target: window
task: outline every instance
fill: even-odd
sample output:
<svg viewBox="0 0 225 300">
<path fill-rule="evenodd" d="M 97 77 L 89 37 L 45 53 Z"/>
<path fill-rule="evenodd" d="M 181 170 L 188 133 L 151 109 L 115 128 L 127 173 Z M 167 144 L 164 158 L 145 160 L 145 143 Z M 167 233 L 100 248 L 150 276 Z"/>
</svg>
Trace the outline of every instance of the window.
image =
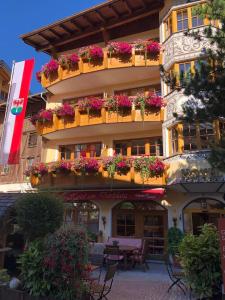
<svg viewBox="0 0 225 300">
<path fill-rule="evenodd" d="M 134 140 L 132 141 L 131 142 L 131 155 L 137 156 L 144 155 L 145 153 L 145 140 Z"/>
<path fill-rule="evenodd" d="M 37 133 L 34 132 L 29 134 L 28 143 L 28 147 L 33 147 L 37 145 Z"/>
<path fill-rule="evenodd" d="M 201 123 L 199 124 L 200 136 L 201 149 L 207 149 L 209 148 L 211 143 L 213 143 L 215 139 L 215 135 L 212 123 L 206 122 L 208 123 Z"/>
<path fill-rule="evenodd" d="M 75 158 L 79 158 L 83 156 L 84 157 L 100 157 L 101 155 L 101 143 L 93 143 L 89 144 L 79 144 L 75 145 Z"/>
<path fill-rule="evenodd" d="M 138 94 L 143 94 L 147 92 L 152 91 L 156 92 L 161 95 L 161 90 L 160 85 L 153 85 L 155 86 L 150 86 L 138 87 L 122 90 L 115 91 L 114 94 L 117 95 L 123 94 L 129 96 L 136 96 Z"/>
<path fill-rule="evenodd" d="M 172 16 L 171 16 L 165 21 L 164 25 L 165 23 L 165 38 L 168 38 L 172 33 Z"/>
<path fill-rule="evenodd" d="M 34 157 L 30 157 L 28 158 L 27 159 L 27 168 L 31 167 L 33 165 L 34 161 Z"/>
<path fill-rule="evenodd" d="M 191 124 L 185 123 L 183 124 L 183 128 L 184 146 L 184 150 L 188 150 L 190 151 L 195 150 L 197 149 L 196 136 L 196 126 L 195 124 Z"/>
<path fill-rule="evenodd" d="M 163 154 L 162 140 L 161 137 L 151 137 L 153 138 L 137 139 L 125 141 L 115 141 L 114 146 L 115 154 L 118 155 L 120 154 L 126 156 L 132 155 L 133 156 L 149 155 L 154 156 L 162 156 Z"/>
<path fill-rule="evenodd" d="M 185 10 L 178 11 L 177 14 L 177 31 L 180 31 L 188 29 L 188 14 L 187 9 L 183 9 Z"/>
<path fill-rule="evenodd" d="M 72 153 L 74 149 L 73 145 L 66 145 L 64 146 L 60 146 L 60 159 L 63 160 L 68 160 L 72 159 Z"/>
<path fill-rule="evenodd" d="M 176 128 L 172 128 L 171 131 L 171 140 L 172 150 L 172 154 L 176 154 L 178 151 L 178 132 Z"/>
<path fill-rule="evenodd" d="M 134 236 L 135 234 L 135 215 L 130 213 L 125 213 L 123 214 L 118 214 L 117 217 L 116 223 L 117 231 L 117 235 L 120 236 Z"/>
<path fill-rule="evenodd" d="M 179 64 L 179 74 L 184 77 L 186 78 L 190 73 L 191 69 L 191 63 L 183 63 Z"/>
<path fill-rule="evenodd" d="M 192 28 L 197 27 L 203 25 L 203 20 L 196 12 L 196 8 L 192 8 L 191 13 L 192 11 Z"/>
</svg>

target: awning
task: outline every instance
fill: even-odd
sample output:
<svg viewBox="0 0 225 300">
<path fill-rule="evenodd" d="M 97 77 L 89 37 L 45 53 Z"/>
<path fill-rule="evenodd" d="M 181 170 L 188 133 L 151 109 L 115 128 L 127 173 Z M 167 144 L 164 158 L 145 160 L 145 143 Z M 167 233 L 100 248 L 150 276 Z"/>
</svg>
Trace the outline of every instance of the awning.
<svg viewBox="0 0 225 300">
<path fill-rule="evenodd" d="M 165 189 L 161 188 L 154 188 L 156 189 L 138 190 L 120 190 L 108 191 L 106 190 L 102 191 L 102 190 L 98 191 L 94 190 L 86 191 L 71 191 L 60 193 L 60 194 L 64 199 L 65 202 L 82 201 L 109 200 L 131 201 L 146 200 L 161 200 L 165 193 Z"/>
</svg>

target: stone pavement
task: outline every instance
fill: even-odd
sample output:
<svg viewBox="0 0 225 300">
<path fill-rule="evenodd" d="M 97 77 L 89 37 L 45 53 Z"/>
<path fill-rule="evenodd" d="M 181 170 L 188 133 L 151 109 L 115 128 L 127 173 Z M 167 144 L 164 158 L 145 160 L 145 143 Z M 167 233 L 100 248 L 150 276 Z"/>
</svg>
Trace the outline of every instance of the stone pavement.
<svg viewBox="0 0 225 300">
<path fill-rule="evenodd" d="M 150 269 L 146 272 L 145 272 L 140 269 L 128 271 L 119 270 L 116 274 L 113 285 L 112 290 L 108 298 L 110 300 L 189 300 L 189 295 L 185 296 L 180 290 L 179 288 L 175 287 L 167 294 L 167 290 L 171 282 L 167 274 L 166 268 L 164 264 L 154 262 L 150 262 L 149 265 Z"/>
</svg>

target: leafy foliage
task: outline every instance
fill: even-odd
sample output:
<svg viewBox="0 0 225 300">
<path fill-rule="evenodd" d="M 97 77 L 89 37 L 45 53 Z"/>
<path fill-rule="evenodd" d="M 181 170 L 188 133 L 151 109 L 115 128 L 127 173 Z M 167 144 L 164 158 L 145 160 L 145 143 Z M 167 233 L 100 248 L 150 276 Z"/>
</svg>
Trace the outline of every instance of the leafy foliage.
<svg viewBox="0 0 225 300">
<path fill-rule="evenodd" d="M 179 229 L 175 227 L 171 227 L 168 231 L 168 250 L 169 254 L 173 255 L 174 256 L 178 254 L 179 253 L 178 249 L 179 245 L 184 237 L 184 233 Z"/>
<path fill-rule="evenodd" d="M 44 279 L 43 266 L 42 267 L 44 256 L 44 246 L 43 241 L 37 240 L 30 243 L 29 246 L 20 257 L 18 263 L 19 261 L 21 272 L 21 276 L 25 290 L 29 291 L 30 294 L 36 296 L 41 296 L 48 295 L 50 288 L 49 283 Z"/>
<path fill-rule="evenodd" d="M 195 294 L 201 299 L 216 296 L 220 290 L 221 281 L 222 277 L 220 265 L 220 260 L 219 239 L 217 230 L 215 226 L 211 224 L 205 224 L 202 228 L 200 236 L 195 236 L 191 234 L 186 235 L 182 241 L 179 247 L 180 259 L 185 272 L 185 276 L 190 286 Z"/>
<path fill-rule="evenodd" d="M 24 194 L 18 202 L 16 206 L 17 220 L 19 225 L 29 241 L 33 241 L 37 238 L 41 238 L 45 237 L 48 233 L 52 233 L 61 226 L 63 219 L 63 203 L 61 199 L 52 194 L 42 193 L 31 193 L 29 194 Z"/>
</svg>

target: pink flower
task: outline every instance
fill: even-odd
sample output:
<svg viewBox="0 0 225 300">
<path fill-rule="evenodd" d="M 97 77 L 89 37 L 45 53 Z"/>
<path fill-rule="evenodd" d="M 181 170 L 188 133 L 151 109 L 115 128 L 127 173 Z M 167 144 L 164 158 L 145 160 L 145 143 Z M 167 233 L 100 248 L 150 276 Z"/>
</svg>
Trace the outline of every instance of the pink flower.
<svg viewBox="0 0 225 300">
<path fill-rule="evenodd" d="M 53 60 L 51 60 L 46 64 L 42 67 L 42 72 L 44 72 L 44 73 L 47 78 L 52 74 L 53 74 L 58 71 L 58 68 L 59 64 L 57 60 L 51 59 Z"/>
<path fill-rule="evenodd" d="M 160 44 L 158 42 L 154 41 L 150 41 L 147 45 L 147 53 L 155 57 L 157 57 L 160 53 Z"/>
<path fill-rule="evenodd" d="M 95 110 L 96 111 L 101 110 L 101 108 L 102 108 L 104 104 L 104 100 L 103 99 L 92 97 L 94 98 L 89 98 L 89 105 L 91 110 Z"/>
<path fill-rule="evenodd" d="M 99 169 L 99 165 L 98 161 L 94 158 L 89 158 L 91 159 L 87 159 L 85 165 L 85 171 L 88 173 L 94 173 L 98 171 Z"/>
<path fill-rule="evenodd" d="M 76 53 L 72 53 L 74 54 L 68 55 L 68 62 L 72 65 L 74 65 L 78 63 L 80 59 L 78 55 Z"/>
<path fill-rule="evenodd" d="M 132 104 L 132 102 L 129 98 L 128 96 L 124 95 L 119 95 L 115 96 L 116 98 L 117 104 L 119 108 L 131 108 Z"/>
<path fill-rule="evenodd" d="M 47 122 L 51 122 L 53 119 L 53 111 L 51 109 L 47 109 L 47 110 L 42 109 L 38 114 L 38 121 L 42 123 Z"/>
<path fill-rule="evenodd" d="M 66 116 L 73 117 L 75 112 L 74 109 L 75 108 L 71 105 L 67 103 L 64 103 L 63 105 L 59 107 L 56 111 L 56 115 L 59 117 L 64 117 Z"/>
<path fill-rule="evenodd" d="M 150 164 L 149 168 L 151 172 L 152 172 L 154 176 L 161 176 L 163 173 L 165 169 L 165 165 L 160 159 L 156 158 L 157 159 L 153 162 L 155 163 Z"/>
<path fill-rule="evenodd" d="M 125 55 L 131 55 L 132 52 L 132 48 L 131 44 L 130 44 L 126 42 L 112 42 L 108 44 L 108 51 L 116 54 Z"/>
<path fill-rule="evenodd" d="M 154 108 L 159 109 L 163 106 L 163 102 L 162 97 L 155 94 L 151 94 L 147 99 L 146 97 L 146 105 L 150 107 L 150 108 Z"/>
<path fill-rule="evenodd" d="M 96 59 L 102 59 L 103 57 L 103 51 L 101 47 L 97 46 L 93 45 L 95 46 L 90 46 L 90 58 L 95 60 Z"/>
</svg>

